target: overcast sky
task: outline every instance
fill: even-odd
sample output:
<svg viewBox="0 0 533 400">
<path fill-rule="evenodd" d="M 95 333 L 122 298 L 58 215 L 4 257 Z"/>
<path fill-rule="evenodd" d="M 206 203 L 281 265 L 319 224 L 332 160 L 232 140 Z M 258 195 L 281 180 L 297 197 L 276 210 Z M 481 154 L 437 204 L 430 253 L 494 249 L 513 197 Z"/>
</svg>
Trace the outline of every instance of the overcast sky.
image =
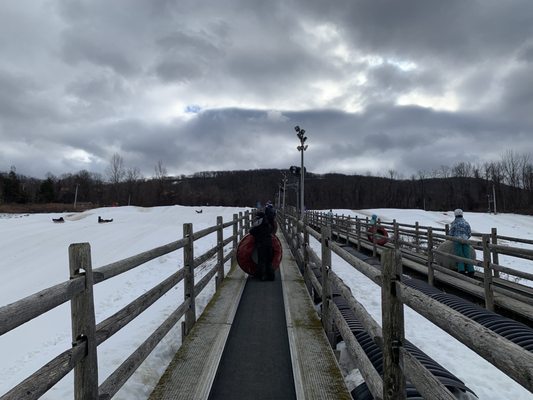
<svg viewBox="0 0 533 400">
<path fill-rule="evenodd" d="M 421 170 L 429 171 L 461 161 L 476 163 L 499 160 L 505 150 L 533 155 L 533 1 L 529 0 L 186 0 L 4 0 L 0 2 L 0 172 L 15 166 L 18 173 L 36 177 L 86 170 L 104 174 L 114 153 L 121 155 L 126 168 L 138 168 L 146 178 L 152 176 L 159 160 L 171 175 L 188 174 L 199 171 L 268 168 L 286 168 L 300 162 L 294 125 L 306 128 L 309 148 L 304 154 L 308 171 L 319 173 L 334 172 L 386 175 L 389 169 L 407 177 Z"/>
</svg>

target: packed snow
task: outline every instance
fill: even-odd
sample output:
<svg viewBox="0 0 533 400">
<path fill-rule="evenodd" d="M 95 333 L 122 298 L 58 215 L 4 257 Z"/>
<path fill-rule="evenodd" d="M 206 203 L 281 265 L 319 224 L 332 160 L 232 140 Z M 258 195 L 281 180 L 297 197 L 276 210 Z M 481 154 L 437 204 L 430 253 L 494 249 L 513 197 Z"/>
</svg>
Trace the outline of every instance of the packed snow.
<svg viewBox="0 0 533 400">
<path fill-rule="evenodd" d="M 192 222 L 195 231 L 215 225 L 217 216 L 222 216 L 225 222 L 231 220 L 234 214 L 247 209 L 226 207 L 204 207 L 201 214 L 192 207 L 173 206 L 149 208 L 129 207 L 101 208 L 80 213 L 0 215 L 0 307 L 69 279 L 68 248 L 70 243 L 89 242 L 91 246 L 92 266 L 96 268 L 182 238 L 184 223 Z M 533 399 L 532 394 L 466 347 L 406 307 L 406 338 L 461 379 L 482 399 Z M 68 303 L 0 337 L 0 396 L 71 346 L 70 308 Z M 108 317 L 173 273 L 183 265 L 183 253 L 178 250 L 95 286 L 95 306 L 97 323 Z M 99 379 L 100 383 L 124 361 L 183 300 L 183 286 L 179 284 L 123 330 L 98 347 Z M 178 323 L 118 393 L 116 399 L 146 399 L 181 343 L 181 329 Z M 496 226 L 500 235 L 531 238 L 533 233 L 533 217 L 510 214 L 489 215 L 466 212 L 465 216 L 475 232 L 488 232 Z M 338 257 L 333 256 L 333 267 L 377 321 L 381 322 L 380 289 Z M 453 212 L 428 212 L 416 210 L 376 209 L 372 210 L 332 210 L 336 214 L 367 216 L 375 213 L 384 221 L 395 219 L 400 222 L 442 227 L 453 220 Z M 72 399 L 73 381 L 71 373 L 41 398 L 46 399 Z M 216 244 L 216 233 L 194 242 L 195 255 L 201 255 Z M 203 310 L 214 290 L 213 281 L 197 299 L 197 314 Z M 532 264 L 508 259 L 501 264 L 531 272 Z M 343 368 L 348 374 L 348 385 L 352 384 L 357 375 L 343 362 Z M 200 276 L 215 264 L 214 258 L 197 272 Z M 107 224 L 98 224 L 97 216 L 114 221 Z M 53 223 L 52 218 L 64 217 L 65 223 Z M 226 228 L 224 238 L 232 235 L 232 228 Z M 318 243 L 313 241 L 312 246 L 318 248 Z"/>
</svg>

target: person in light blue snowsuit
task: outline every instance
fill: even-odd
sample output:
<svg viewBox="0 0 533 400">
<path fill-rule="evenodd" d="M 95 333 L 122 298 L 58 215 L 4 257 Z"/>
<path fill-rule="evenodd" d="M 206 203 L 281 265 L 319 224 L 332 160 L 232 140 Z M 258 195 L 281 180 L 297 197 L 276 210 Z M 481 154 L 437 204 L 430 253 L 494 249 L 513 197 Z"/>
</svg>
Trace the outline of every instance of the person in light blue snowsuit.
<svg viewBox="0 0 533 400">
<path fill-rule="evenodd" d="M 470 239 L 471 233 L 471 228 L 468 222 L 463 217 L 463 210 L 457 208 L 454 212 L 455 218 L 450 226 L 449 235 L 466 240 Z M 470 246 L 465 243 L 454 242 L 454 249 L 457 256 L 465 258 L 470 258 Z M 458 272 L 470 276 L 474 276 L 474 268 L 472 264 L 466 264 L 466 272 L 465 269 L 465 263 L 458 261 L 457 264 L 457 268 Z"/>
</svg>

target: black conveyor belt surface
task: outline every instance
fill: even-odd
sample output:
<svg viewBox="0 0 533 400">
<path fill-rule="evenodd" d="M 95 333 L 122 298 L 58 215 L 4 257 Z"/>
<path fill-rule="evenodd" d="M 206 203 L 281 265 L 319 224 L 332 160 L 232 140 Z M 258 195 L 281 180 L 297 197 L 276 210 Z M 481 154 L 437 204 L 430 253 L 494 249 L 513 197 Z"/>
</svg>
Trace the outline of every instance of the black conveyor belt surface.
<svg viewBox="0 0 533 400">
<path fill-rule="evenodd" d="M 217 372 L 209 398 L 213 400 L 238 399 L 296 399 L 283 299 L 282 287 L 279 271 L 276 271 L 276 281 L 263 281 L 253 278 L 249 278 L 244 289 Z"/>
</svg>

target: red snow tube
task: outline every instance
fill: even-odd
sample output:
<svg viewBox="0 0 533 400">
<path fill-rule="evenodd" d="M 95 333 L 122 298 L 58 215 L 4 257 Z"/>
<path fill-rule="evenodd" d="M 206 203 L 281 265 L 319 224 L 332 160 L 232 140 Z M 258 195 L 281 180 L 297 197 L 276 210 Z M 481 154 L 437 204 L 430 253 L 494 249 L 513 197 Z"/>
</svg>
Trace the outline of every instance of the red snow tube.
<svg viewBox="0 0 533 400">
<path fill-rule="evenodd" d="M 240 241 L 237 248 L 236 258 L 239 265 L 242 270 L 251 275 L 255 275 L 257 268 L 257 256 L 254 252 L 255 246 L 255 239 L 253 235 L 247 233 Z M 281 243 L 276 235 L 271 235 L 272 237 L 273 252 L 274 252 L 272 264 L 274 270 L 278 269 L 282 258 L 282 248 Z"/>
<path fill-rule="evenodd" d="M 380 227 L 371 226 L 367 231 L 367 236 L 369 241 L 373 243 L 374 237 L 373 233 L 376 231 L 378 235 L 382 235 L 376 237 L 376 244 L 380 245 L 382 246 L 386 244 L 388 240 L 388 234 L 386 230 L 384 228 Z"/>
</svg>

